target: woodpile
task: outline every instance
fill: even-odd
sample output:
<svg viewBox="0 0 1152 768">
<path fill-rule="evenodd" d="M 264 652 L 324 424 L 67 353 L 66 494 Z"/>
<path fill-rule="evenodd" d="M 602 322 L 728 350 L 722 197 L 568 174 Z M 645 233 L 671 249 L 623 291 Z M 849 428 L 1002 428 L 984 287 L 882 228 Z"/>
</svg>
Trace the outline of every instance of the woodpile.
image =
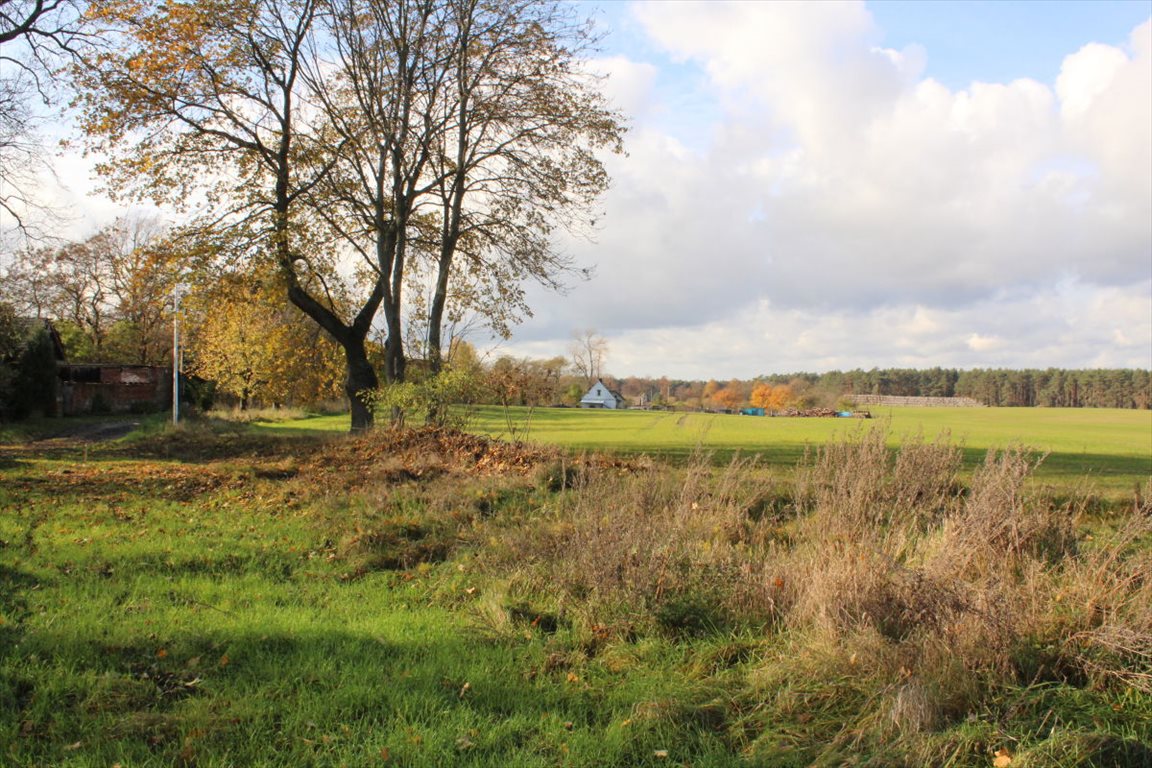
<svg viewBox="0 0 1152 768">
<path fill-rule="evenodd" d="M 788 408 L 776 413 L 777 416 L 792 417 L 811 417 L 815 418 L 826 417 L 839 417 L 841 413 L 833 409 L 825 408 L 814 408 L 802 409 Z M 870 417 L 862 414 L 865 412 L 860 412 L 861 419 Z M 858 415 L 854 412 L 853 416 Z"/>
</svg>

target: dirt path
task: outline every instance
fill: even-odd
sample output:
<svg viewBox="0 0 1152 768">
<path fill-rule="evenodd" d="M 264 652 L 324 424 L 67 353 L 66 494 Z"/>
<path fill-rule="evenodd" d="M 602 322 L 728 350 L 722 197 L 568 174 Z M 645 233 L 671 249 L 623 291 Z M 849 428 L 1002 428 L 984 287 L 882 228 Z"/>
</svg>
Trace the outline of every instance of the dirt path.
<svg viewBox="0 0 1152 768">
<path fill-rule="evenodd" d="M 28 447 L 47 447 L 91 444 L 114 440 L 124 436 L 141 425 L 139 421 L 117 420 L 97 423 L 62 423 L 60 428 L 50 433 L 36 438 L 24 444 Z"/>
</svg>

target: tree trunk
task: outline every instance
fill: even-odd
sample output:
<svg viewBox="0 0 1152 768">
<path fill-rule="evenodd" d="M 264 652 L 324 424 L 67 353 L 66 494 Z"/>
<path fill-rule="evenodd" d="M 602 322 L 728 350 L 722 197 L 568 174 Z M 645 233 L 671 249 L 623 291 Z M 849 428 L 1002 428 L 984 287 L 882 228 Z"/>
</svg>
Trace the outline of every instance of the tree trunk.
<svg viewBox="0 0 1152 768">
<path fill-rule="evenodd" d="M 451 269 L 451 253 L 441 255 L 438 268 L 437 281 L 429 312 L 428 325 L 428 352 L 430 372 L 435 376 L 441 372 L 443 365 L 442 334 L 443 318 L 447 301 L 449 276 Z"/>
<path fill-rule="evenodd" d="M 378 378 L 368 359 L 363 338 L 347 338 L 342 344 L 346 358 L 347 372 L 345 388 L 351 407 L 351 432 L 360 432 L 371 428 L 374 423 L 374 414 L 372 404 L 366 400 L 366 395 L 378 388 Z"/>
<path fill-rule="evenodd" d="M 358 432 L 370 429 L 374 424 L 374 414 L 370 403 L 366 402 L 365 396 L 379 387 L 379 380 L 368 359 L 366 348 L 366 340 L 371 318 L 384 292 L 379 284 L 351 327 L 345 324 L 330 310 L 322 305 L 295 282 L 294 274 L 289 273 L 288 296 L 291 302 L 319 324 L 341 347 L 345 353 L 346 369 L 345 392 L 349 399 L 351 412 L 351 432 Z"/>
</svg>

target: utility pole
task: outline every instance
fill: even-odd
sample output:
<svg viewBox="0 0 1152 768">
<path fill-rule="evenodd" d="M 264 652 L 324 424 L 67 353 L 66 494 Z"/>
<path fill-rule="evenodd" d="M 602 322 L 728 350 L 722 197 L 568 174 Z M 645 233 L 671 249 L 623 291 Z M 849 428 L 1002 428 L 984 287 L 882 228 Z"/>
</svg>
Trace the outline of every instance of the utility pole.
<svg viewBox="0 0 1152 768">
<path fill-rule="evenodd" d="M 179 382 L 181 353 L 179 335 L 179 315 L 182 286 L 176 286 L 172 291 L 173 313 L 172 373 L 172 417 L 174 425 L 179 423 L 179 401 L 180 391 Z"/>
</svg>

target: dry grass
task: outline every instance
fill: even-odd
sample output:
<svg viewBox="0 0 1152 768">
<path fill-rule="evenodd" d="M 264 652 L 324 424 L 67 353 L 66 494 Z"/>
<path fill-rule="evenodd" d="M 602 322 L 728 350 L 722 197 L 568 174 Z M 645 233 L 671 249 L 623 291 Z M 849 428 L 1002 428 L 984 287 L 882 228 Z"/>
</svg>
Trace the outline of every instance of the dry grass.
<svg viewBox="0 0 1152 768">
<path fill-rule="evenodd" d="M 915 437 L 891 452 L 883 430 L 861 432 L 817 450 L 796 473 L 790 501 L 782 501 L 779 485 L 753 463 L 737 460 L 718 472 L 700 459 L 682 471 L 584 472 L 535 517 L 496 539 L 491 567 L 508 576 L 506 601 L 544 604 L 586 631 L 698 633 L 722 629 L 754 630 L 783 642 L 755 678 L 756 708 L 767 722 L 801 717 L 827 746 L 813 754 L 836 765 L 836 756 L 899 739 L 928 763 L 938 762 L 955 743 L 937 744 L 929 736 L 984 711 L 1006 688 L 1060 683 L 1086 688 L 1152 690 L 1152 510 L 1144 493 L 1113 534 L 1085 536 L 1080 505 L 1050 498 L 1030 481 L 1041 459 L 1018 447 L 990 453 L 967 487 L 960 482 L 961 450 L 943 440 L 929 444 Z M 748 752 L 768 761 L 796 746 L 777 733 L 753 741 Z"/>
</svg>

